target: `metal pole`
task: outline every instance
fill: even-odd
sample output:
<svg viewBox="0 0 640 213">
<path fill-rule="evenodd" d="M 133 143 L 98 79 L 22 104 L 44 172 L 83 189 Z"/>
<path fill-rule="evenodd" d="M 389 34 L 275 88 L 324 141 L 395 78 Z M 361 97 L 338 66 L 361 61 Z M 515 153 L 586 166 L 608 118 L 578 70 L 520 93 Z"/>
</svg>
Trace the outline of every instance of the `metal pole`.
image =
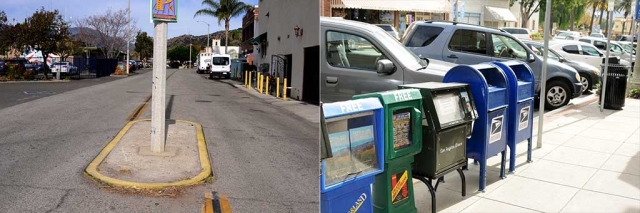
<svg viewBox="0 0 640 213">
<path fill-rule="evenodd" d="M 191 68 L 192 60 L 192 51 L 191 53 L 192 49 L 192 39 L 191 39 L 192 37 L 189 31 L 190 39 L 190 47 L 189 51 L 190 49 L 189 54 L 189 63 L 187 67 L 187 68 Z"/>
<path fill-rule="evenodd" d="M 130 52 L 130 29 L 131 31 L 130 22 L 131 21 L 130 14 L 130 0 L 128 0 L 128 19 L 127 36 L 127 58 L 126 65 L 127 63 L 126 70 L 126 75 L 129 75 L 129 68 L 130 60 L 129 56 Z"/>
<path fill-rule="evenodd" d="M 454 9 L 453 20 L 455 22 L 457 22 L 458 12 L 458 2 L 459 4 L 458 0 L 455 0 L 454 6 L 455 5 Z"/>
<path fill-rule="evenodd" d="M 164 22 L 154 22 L 154 43 L 153 62 L 155 66 L 153 66 L 152 102 L 152 118 L 151 135 L 151 152 L 164 152 L 165 148 L 165 99 L 166 77 L 166 67 L 167 33 L 168 23 Z"/>
<path fill-rule="evenodd" d="M 632 76 L 629 76 L 630 80 L 630 84 L 627 88 L 634 87 L 640 87 L 640 66 L 636 63 L 634 67 L 633 66 Z M 635 47 L 636 53 L 634 62 L 635 61 L 636 62 L 640 61 L 640 46 Z M 636 27 L 636 34 L 634 34 L 634 35 L 637 40 L 638 35 L 637 32 L 639 27 Z M 635 39 L 632 38 L 632 47 L 634 43 L 638 44 L 636 43 L 638 42 L 634 42 Z M 634 25 L 639 24 L 635 20 L 633 21 Z M 638 4 L 640 2 L 634 1 L 635 4 Z M 636 9 L 638 9 L 638 5 L 636 5 Z M 632 11 L 635 13 L 635 10 Z M 638 17 L 635 18 L 638 19 Z"/>
<path fill-rule="evenodd" d="M 546 84 L 548 60 L 548 50 L 550 34 L 551 26 L 551 16 L 550 18 L 552 0 L 546 0 L 545 20 L 544 31 L 544 39 L 543 62 L 541 76 L 540 81 L 541 87 L 540 85 L 539 100 L 540 100 L 539 107 L 539 118 L 537 140 L 537 148 L 542 148 L 543 125 L 544 123 L 544 108 L 546 101 Z"/>
<path fill-rule="evenodd" d="M 202 21 L 196 21 L 198 22 L 205 23 L 207 26 L 207 47 L 209 47 L 210 38 L 209 37 L 209 33 L 210 35 L 209 31 L 210 27 L 209 29 L 210 25 L 206 22 Z"/>
<path fill-rule="evenodd" d="M 636 26 L 635 17 L 635 11 L 636 5 L 634 0 L 632 5 L 631 8 L 632 13 L 631 16 L 631 25 L 629 33 L 632 36 L 631 41 L 631 48 L 633 48 L 634 41 L 635 35 L 635 24 Z M 628 69 L 627 77 L 627 81 L 625 93 L 625 97 L 627 97 L 629 93 L 631 80 L 630 76 L 633 71 L 634 67 L 633 66 Z M 634 60 L 633 59 L 634 55 L 632 50 L 630 53 L 629 51 L 629 62 L 633 64 Z"/>
<path fill-rule="evenodd" d="M 600 112 L 603 112 L 606 90 L 607 76 L 609 63 L 610 49 L 610 44 L 612 24 L 612 17 L 613 13 L 609 11 L 609 15 L 607 21 L 607 42 L 605 56 L 605 60 L 603 78 L 601 89 L 600 100 Z"/>
</svg>

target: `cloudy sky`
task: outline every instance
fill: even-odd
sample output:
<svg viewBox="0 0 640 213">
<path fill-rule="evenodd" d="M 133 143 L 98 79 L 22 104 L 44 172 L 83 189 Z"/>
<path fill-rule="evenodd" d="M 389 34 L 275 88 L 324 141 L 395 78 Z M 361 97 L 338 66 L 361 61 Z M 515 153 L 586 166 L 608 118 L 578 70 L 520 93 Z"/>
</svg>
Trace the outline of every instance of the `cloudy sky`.
<svg viewBox="0 0 640 213">
<path fill-rule="evenodd" d="M 33 12 L 42 7 L 48 10 L 58 9 L 62 15 L 73 22 L 78 19 L 86 17 L 91 15 L 104 13 L 107 9 L 118 10 L 127 8 L 128 0 L 1 0 L 0 7 L 7 15 L 9 20 L 23 21 L 27 17 L 34 13 Z M 196 21 L 203 21 L 209 23 L 211 33 L 220 30 L 224 30 L 224 22 L 219 26 L 215 18 L 207 16 L 192 17 L 196 10 L 202 9 L 201 0 L 173 0 L 178 2 L 178 23 L 169 24 L 168 38 L 190 33 L 196 35 L 206 35 L 207 31 L 207 25 Z M 146 31 L 149 35 L 153 35 L 153 25 L 150 21 L 150 0 L 131 0 L 131 18 L 137 21 L 137 25 L 142 31 Z M 242 25 L 242 17 L 237 17 L 231 20 L 230 29 L 240 28 Z M 259 0 L 240 0 L 250 5 L 257 5 Z"/>
</svg>

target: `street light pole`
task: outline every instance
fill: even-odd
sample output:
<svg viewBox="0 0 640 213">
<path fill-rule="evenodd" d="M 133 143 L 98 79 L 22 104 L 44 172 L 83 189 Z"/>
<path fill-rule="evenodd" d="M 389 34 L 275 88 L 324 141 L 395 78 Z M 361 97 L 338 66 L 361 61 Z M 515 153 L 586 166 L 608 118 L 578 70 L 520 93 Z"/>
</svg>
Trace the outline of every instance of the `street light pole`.
<svg viewBox="0 0 640 213">
<path fill-rule="evenodd" d="M 198 22 L 205 23 L 207 26 L 207 47 L 209 47 L 209 41 L 210 43 L 209 34 L 210 36 L 209 29 L 210 25 L 206 22 L 202 21 L 196 21 Z"/>
<path fill-rule="evenodd" d="M 131 21 L 130 14 L 130 0 L 128 0 L 128 19 L 127 36 L 127 50 L 126 71 L 126 75 L 129 75 L 130 57 L 129 59 L 130 49 L 130 29 L 131 31 L 130 22 Z"/>
<path fill-rule="evenodd" d="M 550 36 L 551 26 L 551 19 L 550 15 L 551 11 L 551 0 L 546 0 L 545 20 L 544 29 L 544 40 L 543 59 L 543 63 L 542 67 L 540 85 L 541 83 L 540 89 L 539 96 L 540 94 L 539 101 L 540 99 L 539 108 L 539 119 L 538 123 L 537 144 L 537 148 L 542 148 L 542 142 L 544 119 L 544 111 L 546 100 L 546 85 L 547 69 L 548 59 L 549 61 L 548 55 L 549 51 L 548 50 Z"/>
<path fill-rule="evenodd" d="M 190 39 L 190 47 L 189 51 L 190 49 L 189 56 L 189 63 L 187 67 L 190 68 L 191 68 L 192 62 L 192 56 L 191 58 L 192 54 L 192 36 L 189 31 Z"/>
<path fill-rule="evenodd" d="M 603 112 L 604 109 L 606 92 L 607 80 L 609 62 L 610 50 L 610 42 L 612 33 L 611 33 L 613 21 L 612 20 L 612 13 L 614 4 L 614 0 L 608 0 L 608 14 L 609 14 L 607 18 L 607 42 L 605 56 L 605 62 L 604 67 L 601 87 L 600 102 L 600 112 Z"/>
</svg>

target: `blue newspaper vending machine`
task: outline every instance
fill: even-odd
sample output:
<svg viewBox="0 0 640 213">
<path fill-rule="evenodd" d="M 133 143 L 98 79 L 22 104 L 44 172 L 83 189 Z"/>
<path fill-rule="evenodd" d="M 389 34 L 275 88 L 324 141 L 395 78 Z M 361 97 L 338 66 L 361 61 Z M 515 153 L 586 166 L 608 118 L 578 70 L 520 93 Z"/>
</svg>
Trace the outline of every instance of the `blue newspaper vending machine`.
<svg viewBox="0 0 640 213">
<path fill-rule="evenodd" d="M 508 119 L 507 109 L 508 110 L 509 85 L 504 72 L 491 64 L 477 64 L 475 65 L 459 65 L 449 70 L 443 78 L 443 83 L 452 83 L 456 82 L 469 84 L 478 114 L 478 119 L 473 126 L 473 130 L 471 136 L 467 141 L 467 157 L 475 160 L 480 163 L 479 186 L 479 191 L 484 191 L 486 184 L 486 169 L 487 159 L 500 153 L 502 154 L 500 178 L 505 178 L 506 149 L 507 134 L 509 134 L 504 126 Z"/>
<path fill-rule="evenodd" d="M 321 201 L 321 213 L 358 212 L 366 213 L 373 212 L 371 192 L 371 186 L 374 182 L 375 176 L 384 171 L 384 137 L 383 108 L 378 98 L 368 98 L 341 102 L 323 104 L 322 108 L 326 127 L 323 127 L 328 139 L 325 143 L 331 157 L 325 158 L 321 161 L 321 175 L 320 179 Z"/>
<path fill-rule="evenodd" d="M 507 142 L 510 157 L 509 162 L 509 172 L 515 172 L 516 150 L 516 144 L 525 140 L 528 140 L 527 162 L 532 162 L 532 146 L 533 114 L 534 104 L 535 82 L 533 73 L 530 67 L 521 61 L 513 60 L 504 62 L 491 62 L 496 66 L 503 70 L 509 82 L 509 91 L 510 95 L 508 100 L 509 104 L 507 128 L 509 133 Z"/>
</svg>

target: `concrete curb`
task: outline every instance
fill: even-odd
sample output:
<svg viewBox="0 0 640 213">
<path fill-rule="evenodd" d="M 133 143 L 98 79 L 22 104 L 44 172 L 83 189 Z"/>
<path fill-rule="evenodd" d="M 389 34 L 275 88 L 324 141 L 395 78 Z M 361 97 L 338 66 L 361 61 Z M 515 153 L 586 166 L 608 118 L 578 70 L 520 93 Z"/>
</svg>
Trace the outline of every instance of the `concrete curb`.
<svg viewBox="0 0 640 213">
<path fill-rule="evenodd" d="M 4 84 L 19 83 L 67 83 L 72 81 L 70 80 L 54 80 L 50 81 L 44 80 L 40 80 L 36 81 L 6 81 L 0 82 L 0 84 Z"/>
<path fill-rule="evenodd" d="M 185 186 L 194 185 L 202 182 L 212 176 L 212 170 L 204 136 L 202 126 L 198 123 L 182 120 L 173 120 L 171 121 L 193 124 L 196 128 L 196 134 L 198 143 L 199 157 L 201 165 L 201 172 L 194 177 L 185 180 L 163 183 L 144 183 L 121 180 L 106 176 L 98 172 L 97 168 L 131 127 L 134 124 L 141 121 L 149 121 L 152 119 L 143 119 L 128 122 L 118 134 L 112 139 L 86 168 L 85 173 L 94 178 L 100 181 L 111 185 L 128 188 L 147 189 L 156 189 L 174 186 Z"/>
<path fill-rule="evenodd" d="M 555 110 L 548 113 L 545 113 L 546 119 L 545 118 L 545 123 L 550 122 L 556 119 L 569 113 L 573 112 L 577 109 L 578 109 L 582 108 L 599 100 L 599 96 L 598 96 L 594 94 L 589 97 L 584 99 L 579 103 L 578 103 L 571 105 L 567 105 Z"/>
</svg>

